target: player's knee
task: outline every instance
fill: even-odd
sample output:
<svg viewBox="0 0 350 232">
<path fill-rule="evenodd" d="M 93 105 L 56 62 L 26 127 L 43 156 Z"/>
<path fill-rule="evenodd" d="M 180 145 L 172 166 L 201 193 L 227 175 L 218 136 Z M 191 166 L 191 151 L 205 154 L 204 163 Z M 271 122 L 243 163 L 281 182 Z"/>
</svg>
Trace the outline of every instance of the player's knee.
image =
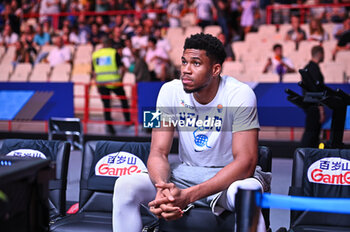
<svg viewBox="0 0 350 232">
<path fill-rule="evenodd" d="M 135 177 L 131 176 L 123 176 L 119 178 L 118 178 L 115 183 L 113 197 L 113 203 L 122 202 L 123 204 L 127 204 L 134 201 L 137 196 L 137 194 L 140 194 L 138 187 L 137 181 L 135 181 Z"/>
<path fill-rule="evenodd" d="M 235 197 L 239 188 L 247 190 L 262 190 L 262 187 L 260 183 L 257 179 L 253 178 L 247 178 L 249 179 L 240 180 L 236 181 L 231 184 L 227 190 L 228 201 L 231 206 L 233 207 L 235 203 Z"/>
</svg>

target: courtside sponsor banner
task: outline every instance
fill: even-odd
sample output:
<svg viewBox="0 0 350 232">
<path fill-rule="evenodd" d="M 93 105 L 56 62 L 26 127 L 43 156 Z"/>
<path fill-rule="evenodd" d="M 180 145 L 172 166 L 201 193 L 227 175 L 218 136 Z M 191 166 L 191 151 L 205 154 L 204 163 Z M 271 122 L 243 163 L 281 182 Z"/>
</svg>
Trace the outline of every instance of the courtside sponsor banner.
<svg viewBox="0 0 350 232">
<path fill-rule="evenodd" d="M 95 175 L 97 176 L 118 177 L 126 175 L 130 175 L 135 173 L 139 173 L 147 170 L 145 165 L 140 158 L 132 154 L 127 152 L 121 151 L 122 152 L 112 153 L 107 155 L 101 158 L 97 163 L 95 167 Z"/>
<path fill-rule="evenodd" d="M 47 159 L 47 157 L 41 152 L 37 150 L 29 149 L 19 149 L 17 150 L 11 151 L 11 152 L 6 155 L 6 156 L 21 157 L 25 157 L 38 158 Z"/>
<path fill-rule="evenodd" d="M 332 185 L 350 185 L 350 161 L 339 157 L 327 157 L 316 161 L 309 167 L 307 172 L 308 180 L 313 183 L 325 184 Z"/>
</svg>

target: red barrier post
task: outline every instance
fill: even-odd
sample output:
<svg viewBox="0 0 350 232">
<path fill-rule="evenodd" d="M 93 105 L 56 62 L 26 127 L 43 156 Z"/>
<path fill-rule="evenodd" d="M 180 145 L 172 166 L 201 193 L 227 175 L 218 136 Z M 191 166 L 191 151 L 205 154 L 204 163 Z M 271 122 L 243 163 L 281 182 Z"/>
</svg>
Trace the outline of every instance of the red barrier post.
<svg viewBox="0 0 350 232">
<path fill-rule="evenodd" d="M 83 125 L 84 125 L 83 128 L 85 135 L 87 132 L 87 124 L 89 120 L 89 94 L 90 84 L 85 84 L 84 87 L 84 97 L 85 99 L 84 104 L 84 108 Z"/>
</svg>

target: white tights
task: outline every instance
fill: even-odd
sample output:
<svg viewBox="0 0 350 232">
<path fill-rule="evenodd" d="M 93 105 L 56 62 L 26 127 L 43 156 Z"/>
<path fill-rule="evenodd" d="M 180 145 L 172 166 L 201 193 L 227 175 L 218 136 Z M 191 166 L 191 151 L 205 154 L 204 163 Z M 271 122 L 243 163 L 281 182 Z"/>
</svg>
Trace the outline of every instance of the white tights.
<svg viewBox="0 0 350 232">
<path fill-rule="evenodd" d="M 156 194 L 156 190 L 149 177 L 148 174 L 142 173 L 140 174 L 135 174 L 131 176 L 123 176 L 117 179 L 114 189 L 113 202 L 113 232 L 138 232 L 142 231 L 142 222 L 140 212 L 140 208 L 141 204 L 147 206 L 150 201 L 154 200 Z M 228 210 L 233 211 L 234 209 L 235 196 L 238 187 L 245 189 L 261 189 L 261 184 L 255 178 L 248 178 L 248 179 L 237 181 L 230 185 L 230 187 L 222 194 L 217 203 L 220 206 Z M 260 211 L 260 215 L 257 232 L 266 232 L 265 223 Z"/>
</svg>

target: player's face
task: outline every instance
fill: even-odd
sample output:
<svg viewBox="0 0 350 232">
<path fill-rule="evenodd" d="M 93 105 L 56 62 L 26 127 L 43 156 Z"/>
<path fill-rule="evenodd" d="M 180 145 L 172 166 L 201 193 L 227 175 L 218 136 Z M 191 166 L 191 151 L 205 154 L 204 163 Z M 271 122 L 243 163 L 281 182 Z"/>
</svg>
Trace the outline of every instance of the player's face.
<svg viewBox="0 0 350 232">
<path fill-rule="evenodd" d="M 182 59 L 181 72 L 181 79 L 185 92 L 190 93 L 197 92 L 203 89 L 208 86 L 211 82 L 212 78 L 212 65 L 209 58 L 206 54 L 206 51 L 202 50 L 194 49 L 186 49 L 183 53 Z"/>
</svg>

